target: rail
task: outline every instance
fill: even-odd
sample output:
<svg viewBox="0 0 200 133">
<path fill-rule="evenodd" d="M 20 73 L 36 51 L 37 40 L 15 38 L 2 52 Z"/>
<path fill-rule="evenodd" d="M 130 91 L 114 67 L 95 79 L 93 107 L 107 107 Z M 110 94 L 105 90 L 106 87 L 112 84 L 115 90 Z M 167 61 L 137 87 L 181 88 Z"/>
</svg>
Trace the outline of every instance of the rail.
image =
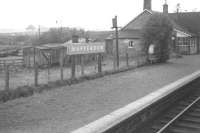
<svg viewBox="0 0 200 133">
<path fill-rule="evenodd" d="M 23 64 L 23 58 L 21 57 L 17 57 L 19 58 L 5 59 L 0 59 L 0 66 L 4 65 L 2 66 L 9 64 L 10 65 L 11 64 L 15 64 L 13 65 L 18 64 Z"/>
<path fill-rule="evenodd" d="M 158 131 L 155 133 L 164 133 L 171 125 L 185 113 L 192 107 L 193 107 L 193 105 L 200 101 L 200 97 L 197 98 L 190 104 L 178 114 L 171 120 L 166 124 L 164 125 L 166 126 L 164 126 Z"/>
</svg>

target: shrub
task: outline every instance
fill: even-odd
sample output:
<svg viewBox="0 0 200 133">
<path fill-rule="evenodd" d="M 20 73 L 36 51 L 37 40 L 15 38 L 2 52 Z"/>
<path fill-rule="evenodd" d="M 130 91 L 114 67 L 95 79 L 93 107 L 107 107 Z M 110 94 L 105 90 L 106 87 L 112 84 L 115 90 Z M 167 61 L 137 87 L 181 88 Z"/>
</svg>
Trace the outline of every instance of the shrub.
<svg viewBox="0 0 200 133">
<path fill-rule="evenodd" d="M 154 44 L 155 44 L 157 50 L 156 53 L 158 55 L 155 55 L 159 58 L 159 62 L 165 62 L 169 57 L 169 50 L 171 41 L 170 41 L 173 29 L 172 23 L 171 22 L 168 18 L 168 17 L 160 13 L 156 13 L 151 16 L 145 25 L 142 31 L 142 35 L 143 47 L 146 54 L 148 54 L 149 45 L 153 43 Z"/>
</svg>

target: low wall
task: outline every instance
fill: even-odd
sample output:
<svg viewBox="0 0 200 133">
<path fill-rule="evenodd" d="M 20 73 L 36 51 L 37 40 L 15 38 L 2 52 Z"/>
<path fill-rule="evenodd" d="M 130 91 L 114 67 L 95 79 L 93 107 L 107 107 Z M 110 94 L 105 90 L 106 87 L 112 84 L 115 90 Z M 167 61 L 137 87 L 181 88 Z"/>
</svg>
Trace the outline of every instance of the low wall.
<svg viewBox="0 0 200 133">
<path fill-rule="evenodd" d="M 163 111 L 168 107 L 172 105 L 175 101 L 179 100 L 187 94 L 196 87 L 199 86 L 199 79 L 200 75 L 200 71 L 197 71 L 192 74 L 172 83 L 156 91 L 151 93 L 144 97 L 132 103 L 128 104 L 128 105 L 113 112 L 97 120 L 74 131 L 71 132 L 74 133 L 130 133 L 134 131 L 139 128 L 142 124 L 144 125 L 147 121 L 151 119 L 156 115 Z"/>
</svg>

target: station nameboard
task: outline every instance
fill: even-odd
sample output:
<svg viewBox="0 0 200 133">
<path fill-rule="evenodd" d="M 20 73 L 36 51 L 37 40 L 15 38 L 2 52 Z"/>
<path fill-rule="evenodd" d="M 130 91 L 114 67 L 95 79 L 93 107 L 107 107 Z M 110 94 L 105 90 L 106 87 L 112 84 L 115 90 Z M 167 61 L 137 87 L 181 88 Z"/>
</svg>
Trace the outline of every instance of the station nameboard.
<svg viewBox="0 0 200 133">
<path fill-rule="evenodd" d="M 105 52 L 105 43 L 71 43 L 67 45 L 67 54 L 70 55 L 86 54 L 95 53 L 101 53 Z"/>
</svg>

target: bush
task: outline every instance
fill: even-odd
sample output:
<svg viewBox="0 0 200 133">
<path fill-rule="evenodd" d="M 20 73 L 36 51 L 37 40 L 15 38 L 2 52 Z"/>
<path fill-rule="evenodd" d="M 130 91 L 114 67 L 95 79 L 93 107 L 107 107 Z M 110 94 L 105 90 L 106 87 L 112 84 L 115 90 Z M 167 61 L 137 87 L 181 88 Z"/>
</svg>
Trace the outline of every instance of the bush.
<svg viewBox="0 0 200 133">
<path fill-rule="evenodd" d="M 171 37 L 173 29 L 172 23 L 171 22 L 168 18 L 168 17 L 162 14 L 156 13 L 158 14 L 153 14 L 147 22 L 142 31 L 142 35 L 143 47 L 146 54 L 148 55 L 148 51 L 150 44 L 154 44 L 156 46 L 155 51 L 156 49 L 155 53 L 158 58 L 159 63 L 160 62 L 165 62 L 168 58 L 169 60 L 169 50 L 171 42 Z"/>
</svg>

